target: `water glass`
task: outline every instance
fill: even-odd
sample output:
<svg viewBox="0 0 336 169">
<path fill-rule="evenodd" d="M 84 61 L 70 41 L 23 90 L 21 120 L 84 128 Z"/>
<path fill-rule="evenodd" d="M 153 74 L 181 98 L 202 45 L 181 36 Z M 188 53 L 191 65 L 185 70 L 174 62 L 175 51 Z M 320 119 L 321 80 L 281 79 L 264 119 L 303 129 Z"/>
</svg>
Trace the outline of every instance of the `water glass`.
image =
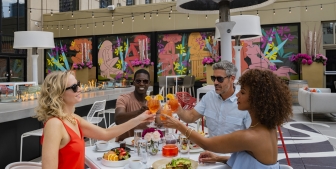
<svg viewBox="0 0 336 169">
<path fill-rule="evenodd" d="M 135 129 L 134 132 L 134 149 L 137 154 L 138 140 L 140 140 L 142 138 L 142 134 L 143 130 L 141 129 Z"/>
<path fill-rule="evenodd" d="M 143 139 L 139 139 L 141 140 L 138 140 L 138 154 L 141 159 L 141 162 L 145 165 L 146 165 L 148 160 L 147 145 L 148 144 L 147 140 Z"/>
</svg>

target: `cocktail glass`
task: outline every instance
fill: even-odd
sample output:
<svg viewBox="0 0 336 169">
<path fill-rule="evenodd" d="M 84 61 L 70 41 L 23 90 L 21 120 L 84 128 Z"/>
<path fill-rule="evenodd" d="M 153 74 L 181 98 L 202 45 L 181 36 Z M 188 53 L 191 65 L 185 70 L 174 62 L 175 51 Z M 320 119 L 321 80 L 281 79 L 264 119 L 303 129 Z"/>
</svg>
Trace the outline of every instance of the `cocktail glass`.
<svg viewBox="0 0 336 169">
<path fill-rule="evenodd" d="M 167 119 L 164 115 L 164 114 L 168 116 L 172 116 L 172 112 L 173 112 L 171 108 L 168 104 L 165 104 L 161 110 L 160 120 L 163 121 L 165 121 Z"/>
<path fill-rule="evenodd" d="M 149 109 L 149 110 L 152 114 L 156 114 L 160 107 L 161 106 L 160 101 L 157 96 L 150 96 L 151 98 L 147 100 L 147 106 Z M 155 128 L 156 126 L 155 127 L 155 122 L 151 122 L 147 127 Z"/>
</svg>

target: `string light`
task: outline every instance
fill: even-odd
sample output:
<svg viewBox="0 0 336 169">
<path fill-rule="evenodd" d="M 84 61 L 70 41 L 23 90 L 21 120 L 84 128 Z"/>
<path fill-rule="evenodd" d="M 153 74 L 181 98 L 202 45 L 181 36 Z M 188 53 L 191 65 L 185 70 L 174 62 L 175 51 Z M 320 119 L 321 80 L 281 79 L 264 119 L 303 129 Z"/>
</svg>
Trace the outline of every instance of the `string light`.
<svg viewBox="0 0 336 169">
<path fill-rule="evenodd" d="M 114 26 L 114 22 L 112 20 L 112 28 Z"/>
<path fill-rule="evenodd" d="M 207 17 L 208 19 L 207 14 L 205 18 L 207 19 Z"/>
<path fill-rule="evenodd" d="M 289 7 L 289 13 L 291 13 L 291 7 Z"/>
<path fill-rule="evenodd" d="M 259 16 L 259 13 L 257 9 L 257 16 Z"/>
<path fill-rule="evenodd" d="M 10 7 L 9 5 L 8 13 L 10 14 Z"/>
<path fill-rule="evenodd" d="M 112 21 L 114 18 L 114 13 L 112 11 Z"/>
<path fill-rule="evenodd" d="M 172 13 L 172 5 L 171 8 L 170 13 Z"/>
<path fill-rule="evenodd" d="M 62 31 L 63 29 L 63 24 L 62 26 Z"/>
<path fill-rule="evenodd" d="M 95 29 L 96 27 L 96 21 L 95 23 Z"/>
<path fill-rule="evenodd" d="M 53 10 L 51 8 L 51 16 L 53 16 Z"/>
<path fill-rule="evenodd" d="M 308 10 L 307 5 L 306 7 L 306 13 Z"/>
<path fill-rule="evenodd" d="M 188 20 L 190 17 L 189 16 L 189 12 L 188 15 Z"/>
<path fill-rule="evenodd" d="M 158 9 L 156 15 L 157 17 L 158 15 Z"/>
<path fill-rule="evenodd" d="M 123 21 L 123 17 L 122 20 L 122 25 L 124 22 Z"/>
<path fill-rule="evenodd" d="M 144 14 L 144 19 L 146 19 L 145 12 Z"/>
<path fill-rule="evenodd" d="M 74 17 L 73 10 L 72 12 L 72 17 L 71 15 L 72 19 Z"/>
<path fill-rule="evenodd" d="M 169 14 L 169 19 L 171 19 L 170 12 Z"/>
<path fill-rule="evenodd" d="M 94 12 L 92 12 L 92 18 L 94 18 Z"/>
<path fill-rule="evenodd" d="M 152 13 L 150 13 L 150 20 L 152 17 Z"/>
<path fill-rule="evenodd" d="M 273 13 L 275 16 L 275 9 L 273 9 Z"/>
<path fill-rule="evenodd" d="M 82 29 L 81 23 L 80 25 L 80 29 Z"/>
<path fill-rule="evenodd" d="M 30 7 L 30 9 L 30 15 L 32 12 Z"/>
<path fill-rule="evenodd" d="M 132 22 L 134 22 L 134 16 L 132 12 Z"/>
<path fill-rule="evenodd" d="M 103 22 L 103 28 L 105 25 L 103 20 Z"/>
<path fill-rule="evenodd" d="M 58 31 L 58 26 L 56 28 Z"/>
<path fill-rule="evenodd" d="M 89 28 L 89 25 L 87 23 L 87 28 Z"/>
<path fill-rule="evenodd" d="M 242 12 L 240 10 L 240 15 L 242 15 Z"/>
<path fill-rule="evenodd" d="M 68 31 L 69 29 L 69 25 L 67 29 Z"/>
<path fill-rule="evenodd" d="M 77 29 L 75 27 L 75 23 L 74 25 L 74 28 L 72 29 Z"/>
<path fill-rule="evenodd" d="M 323 8 L 321 3 L 321 5 L 321 11 Z"/>
</svg>

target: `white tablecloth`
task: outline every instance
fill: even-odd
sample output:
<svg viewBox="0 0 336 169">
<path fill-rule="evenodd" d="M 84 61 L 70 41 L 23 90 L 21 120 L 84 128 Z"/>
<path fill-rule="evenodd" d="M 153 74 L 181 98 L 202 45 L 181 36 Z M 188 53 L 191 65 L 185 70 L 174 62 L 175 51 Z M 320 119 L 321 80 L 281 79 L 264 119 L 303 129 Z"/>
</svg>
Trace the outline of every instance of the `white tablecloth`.
<svg viewBox="0 0 336 169">
<path fill-rule="evenodd" d="M 111 169 L 111 167 L 107 167 L 101 164 L 101 161 L 97 160 L 98 157 L 102 157 L 104 152 L 96 152 L 95 150 L 95 146 L 90 146 L 85 148 L 85 164 L 92 169 Z M 196 169 L 227 169 L 227 165 L 226 165 L 222 163 L 218 163 L 214 164 L 199 164 L 198 168 Z M 149 156 L 149 160 L 148 161 L 147 166 L 151 166 L 154 162 L 161 159 L 165 158 L 167 158 L 162 156 L 161 151 L 159 151 L 157 155 L 153 156 Z M 199 153 L 190 153 L 190 159 L 197 161 L 198 161 L 198 159 Z M 119 143 L 117 143 L 113 142 L 111 147 L 119 147 Z M 124 167 L 117 167 L 113 169 L 124 169 Z M 137 156 L 137 154 L 133 153 L 130 154 L 133 155 Z"/>
</svg>

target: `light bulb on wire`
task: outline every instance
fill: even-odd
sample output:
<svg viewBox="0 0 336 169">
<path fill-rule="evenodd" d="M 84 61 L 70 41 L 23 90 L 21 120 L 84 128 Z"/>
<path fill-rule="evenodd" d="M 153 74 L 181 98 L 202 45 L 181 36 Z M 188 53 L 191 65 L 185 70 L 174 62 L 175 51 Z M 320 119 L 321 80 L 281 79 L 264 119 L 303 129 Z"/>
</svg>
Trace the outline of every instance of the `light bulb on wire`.
<svg viewBox="0 0 336 169">
<path fill-rule="evenodd" d="M 308 10 L 307 5 L 306 7 L 306 13 Z"/>
</svg>

